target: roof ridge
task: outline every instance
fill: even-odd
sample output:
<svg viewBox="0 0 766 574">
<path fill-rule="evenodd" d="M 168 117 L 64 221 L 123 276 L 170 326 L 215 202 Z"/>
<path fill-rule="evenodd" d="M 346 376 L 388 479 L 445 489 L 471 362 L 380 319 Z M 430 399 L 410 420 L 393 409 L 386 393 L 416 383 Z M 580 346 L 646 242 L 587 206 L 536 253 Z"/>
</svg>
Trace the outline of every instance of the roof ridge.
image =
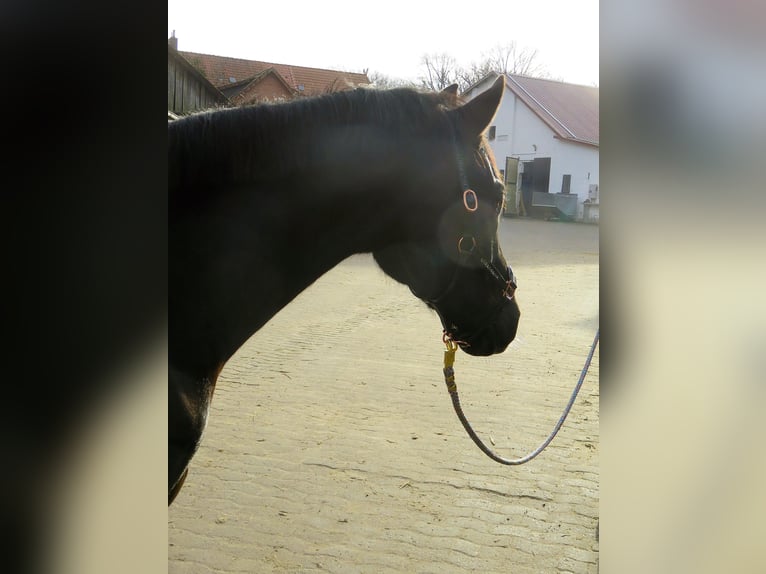
<svg viewBox="0 0 766 574">
<path fill-rule="evenodd" d="M 511 77 L 511 76 L 521 78 L 527 79 L 544 81 L 553 83 L 562 84 L 569 86 L 580 87 L 592 89 L 599 90 L 599 86 L 595 86 L 586 84 L 576 83 L 563 80 L 550 78 L 546 78 L 522 74 L 515 74 L 507 73 L 506 76 Z"/>
<path fill-rule="evenodd" d="M 271 66 L 280 66 L 291 67 L 332 72 L 346 74 L 367 75 L 362 72 L 350 72 L 328 68 L 323 68 L 280 63 L 261 60 L 257 60 L 212 54 L 184 51 L 179 51 L 182 53 L 204 56 L 208 56 L 216 58 L 220 58 L 245 62 L 261 64 L 265 64 Z"/>
<path fill-rule="evenodd" d="M 543 110 L 573 138 L 577 137 L 575 133 L 566 126 L 563 122 L 535 97 L 523 86 L 519 82 L 514 79 L 509 77 L 514 83 L 518 87 L 536 104 Z"/>
</svg>

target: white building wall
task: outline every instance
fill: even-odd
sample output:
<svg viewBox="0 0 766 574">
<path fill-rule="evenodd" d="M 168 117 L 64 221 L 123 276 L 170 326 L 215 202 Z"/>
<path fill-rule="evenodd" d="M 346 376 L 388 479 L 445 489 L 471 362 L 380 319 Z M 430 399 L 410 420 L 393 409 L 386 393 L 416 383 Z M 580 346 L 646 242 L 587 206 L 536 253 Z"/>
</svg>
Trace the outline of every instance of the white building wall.
<svg viewBox="0 0 766 574">
<path fill-rule="evenodd" d="M 599 184 L 599 157 L 598 148 L 556 139 L 556 148 L 552 156 L 550 174 L 549 193 L 560 193 L 564 174 L 571 174 L 570 193 L 578 195 L 578 219 L 583 219 L 584 211 L 583 202 L 589 198 L 589 184 Z"/>
<path fill-rule="evenodd" d="M 496 137 L 491 143 L 494 152 L 502 165 L 506 156 L 516 157 L 523 161 L 530 161 L 537 157 L 553 157 L 556 142 L 553 138 L 553 133 L 523 102 L 507 89 L 500 108 L 493 122 L 496 127 Z"/>
<path fill-rule="evenodd" d="M 583 202 L 588 199 L 589 185 L 599 183 L 599 148 L 570 142 L 556 138 L 552 129 L 544 122 L 506 86 L 501 105 L 492 123 L 495 127 L 495 138 L 490 144 L 500 169 L 505 169 L 505 157 L 516 157 L 522 162 L 544 157 L 551 157 L 549 193 L 560 193 L 564 174 L 571 175 L 570 193 L 578 195 L 578 220 L 583 218 Z M 491 76 L 472 90 L 468 97 L 471 98 L 489 88 L 494 80 Z"/>
</svg>

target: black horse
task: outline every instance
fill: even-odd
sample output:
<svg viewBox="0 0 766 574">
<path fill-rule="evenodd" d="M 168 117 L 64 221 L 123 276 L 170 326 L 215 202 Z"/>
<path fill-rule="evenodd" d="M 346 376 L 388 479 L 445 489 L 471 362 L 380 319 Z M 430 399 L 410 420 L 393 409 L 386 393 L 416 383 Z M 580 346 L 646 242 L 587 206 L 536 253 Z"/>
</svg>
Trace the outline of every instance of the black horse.
<svg viewBox="0 0 766 574">
<path fill-rule="evenodd" d="M 169 505 L 179 491 L 202 435 L 218 374 L 228 360 L 243 343 L 312 282 L 353 253 L 372 253 L 381 269 L 406 286 L 439 315 L 446 337 L 469 354 L 486 356 L 503 351 L 515 336 L 520 314 L 514 295 L 516 281 L 499 248 L 497 231 L 504 195 L 493 157 L 482 135 L 492 120 L 503 96 L 503 79 L 499 78 L 491 88 L 465 104 L 458 96 L 456 85 L 437 94 L 409 89 L 380 90 L 360 89 L 284 103 L 206 112 L 169 123 L 169 474 Z"/>
</svg>

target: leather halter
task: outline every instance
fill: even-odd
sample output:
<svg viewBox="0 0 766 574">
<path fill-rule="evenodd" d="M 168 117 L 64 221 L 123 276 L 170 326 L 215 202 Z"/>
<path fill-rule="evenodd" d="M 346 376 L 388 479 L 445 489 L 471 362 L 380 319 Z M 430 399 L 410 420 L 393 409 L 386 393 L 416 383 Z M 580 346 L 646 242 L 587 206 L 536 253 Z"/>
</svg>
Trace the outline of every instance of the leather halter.
<svg viewBox="0 0 766 574">
<path fill-rule="evenodd" d="M 505 303 L 513 299 L 517 286 L 517 280 L 509 264 L 504 270 L 497 265 L 494 257 L 495 245 L 493 239 L 489 247 L 489 260 L 481 253 L 482 249 L 475 236 L 469 233 L 463 233 L 457 239 L 457 247 L 460 258 L 450 281 L 437 297 L 429 298 L 419 297 L 432 305 L 440 318 L 444 329 L 443 339 L 458 344 L 471 346 L 469 342 L 461 339 L 469 339 L 484 328 L 486 324 L 491 322 Z M 498 282 L 502 297 L 498 305 L 494 307 L 484 320 L 478 322 L 482 326 L 470 333 L 460 332 L 459 326 L 456 331 L 449 327 L 456 327 L 449 323 L 438 307 L 438 303 L 445 299 L 454 289 L 462 269 L 467 267 L 470 260 L 477 261 L 485 268 L 492 278 Z M 465 161 L 456 136 L 453 131 L 453 139 L 462 194 L 463 204 L 467 213 L 472 214 L 478 210 L 479 202 L 478 196 L 468 183 L 465 170 Z M 485 149 L 481 147 L 480 152 L 486 166 L 492 174 L 495 182 L 500 182 Z"/>
<path fill-rule="evenodd" d="M 465 232 L 457 240 L 457 248 L 460 255 L 460 260 L 449 284 L 437 297 L 426 300 L 434 304 L 444 299 L 453 289 L 458 277 L 460 269 L 471 259 L 476 259 L 489 272 L 492 277 L 502 285 L 502 294 L 504 298 L 509 300 L 513 298 L 517 287 L 517 280 L 509 264 L 505 270 L 495 264 L 494 255 L 495 246 L 493 240 L 490 245 L 489 254 L 489 262 L 480 252 L 479 245 L 475 236 Z M 453 137 L 464 208 L 469 213 L 475 213 L 478 209 L 479 201 L 476 193 L 469 185 L 465 171 L 465 160 L 456 138 Z M 500 182 L 483 146 L 480 151 L 485 164 L 492 174 L 495 182 Z"/>
</svg>

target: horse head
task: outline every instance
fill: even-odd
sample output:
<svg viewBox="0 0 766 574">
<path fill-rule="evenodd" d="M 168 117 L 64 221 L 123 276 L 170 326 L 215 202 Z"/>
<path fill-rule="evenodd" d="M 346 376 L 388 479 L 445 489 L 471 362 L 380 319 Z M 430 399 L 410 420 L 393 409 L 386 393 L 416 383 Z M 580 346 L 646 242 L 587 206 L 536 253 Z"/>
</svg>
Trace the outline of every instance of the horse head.
<svg viewBox="0 0 766 574">
<path fill-rule="evenodd" d="M 498 175 L 493 155 L 483 136 L 498 109 L 504 90 L 504 81 L 501 76 L 490 89 L 466 103 L 458 102 L 455 85 L 441 93 L 445 100 L 455 102 L 446 112 L 451 127 L 447 142 L 441 142 L 440 153 L 450 150 L 442 160 L 431 162 L 430 171 L 419 182 L 419 193 L 433 198 L 433 208 L 419 214 L 418 229 L 409 241 L 402 241 L 374 252 L 375 259 L 385 272 L 405 284 L 440 317 L 446 338 L 456 342 L 467 354 L 484 356 L 502 352 L 516 335 L 520 312 L 515 296 L 516 279 L 501 250 L 498 239 L 498 227 L 504 200 L 504 186 Z"/>
</svg>

